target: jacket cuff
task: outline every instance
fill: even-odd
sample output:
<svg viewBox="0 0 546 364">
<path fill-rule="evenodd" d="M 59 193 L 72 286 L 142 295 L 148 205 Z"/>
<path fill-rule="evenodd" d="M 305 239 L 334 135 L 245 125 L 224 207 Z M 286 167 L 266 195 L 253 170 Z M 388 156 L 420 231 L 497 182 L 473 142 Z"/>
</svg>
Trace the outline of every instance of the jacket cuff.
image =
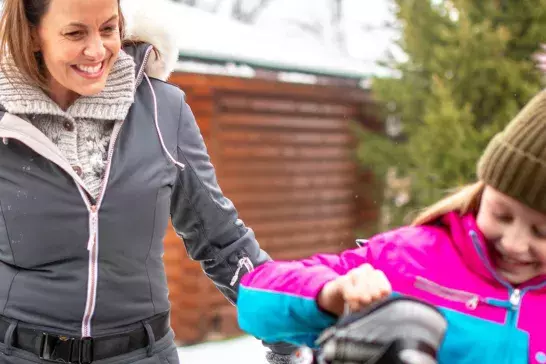
<svg viewBox="0 0 546 364">
<path fill-rule="evenodd" d="M 266 360 L 271 364 L 288 364 L 292 363 L 291 359 L 291 355 L 283 355 L 271 352 L 267 352 L 266 356 Z"/>
</svg>

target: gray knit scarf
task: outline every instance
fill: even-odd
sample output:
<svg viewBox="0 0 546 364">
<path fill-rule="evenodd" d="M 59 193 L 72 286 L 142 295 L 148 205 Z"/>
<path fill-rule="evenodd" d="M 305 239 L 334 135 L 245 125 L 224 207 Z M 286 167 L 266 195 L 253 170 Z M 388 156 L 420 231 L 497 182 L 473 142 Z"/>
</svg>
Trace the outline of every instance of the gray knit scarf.
<svg viewBox="0 0 546 364">
<path fill-rule="evenodd" d="M 15 70 L 9 80 L 4 73 L 0 70 L 0 104 L 10 113 L 17 115 L 30 122 L 39 129 L 56 144 L 70 164 L 80 173 L 85 184 L 94 197 L 98 196 L 102 179 L 106 165 L 109 143 L 114 124 L 121 122 L 126 118 L 128 111 L 134 100 L 135 78 L 135 65 L 131 56 L 121 51 L 109 75 L 104 89 L 98 94 L 91 96 L 80 96 L 65 112 L 39 88 L 19 81 Z"/>
</svg>

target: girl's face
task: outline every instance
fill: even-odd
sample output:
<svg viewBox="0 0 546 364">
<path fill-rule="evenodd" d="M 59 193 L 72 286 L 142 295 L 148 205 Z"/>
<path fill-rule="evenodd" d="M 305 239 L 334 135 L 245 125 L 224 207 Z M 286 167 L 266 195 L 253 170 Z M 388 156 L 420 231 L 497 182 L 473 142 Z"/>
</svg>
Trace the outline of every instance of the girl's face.
<svg viewBox="0 0 546 364">
<path fill-rule="evenodd" d="M 120 52 L 121 44 L 119 24 L 120 18 L 118 7 L 118 0 L 51 0 L 48 10 L 41 20 L 35 35 L 35 49 L 41 52 L 47 69 L 51 96 L 62 107 L 67 105 L 79 95 L 94 95 L 103 90 L 109 73 Z"/>
<path fill-rule="evenodd" d="M 534 210 L 486 185 L 481 201 L 477 219 L 477 225 L 486 238 L 496 271 L 509 282 L 515 285 L 520 284 L 540 275 L 546 274 L 546 215 Z"/>
</svg>

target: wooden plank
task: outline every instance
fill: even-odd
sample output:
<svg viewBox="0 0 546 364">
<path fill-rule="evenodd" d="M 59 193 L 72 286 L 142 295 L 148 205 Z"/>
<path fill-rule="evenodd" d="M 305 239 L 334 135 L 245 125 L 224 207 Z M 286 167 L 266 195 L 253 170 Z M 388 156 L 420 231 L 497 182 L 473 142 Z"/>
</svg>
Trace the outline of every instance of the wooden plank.
<svg viewBox="0 0 546 364">
<path fill-rule="evenodd" d="M 229 161 L 219 164 L 217 171 L 218 177 L 221 182 L 226 177 L 243 179 L 252 178 L 257 175 L 265 177 L 290 176 L 306 176 L 311 177 L 331 174 L 344 175 L 350 175 L 355 177 L 355 184 L 358 171 L 358 167 L 352 161 L 334 160 L 323 160 L 319 161 L 313 160 L 261 160 L 237 161 Z M 365 182 L 361 183 L 366 186 Z M 359 186 L 355 186 L 355 189 Z"/>
<path fill-rule="evenodd" d="M 290 251 L 294 249 L 306 249 L 312 253 L 310 254 L 319 254 L 330 248 L 339 250 L 345 247 L 354 245 L 355 239 L 354 233 L 349 230 L 344 231 L 340 231 L 336 234 L 332 233 L 327 235 L 314 234 L 310 234 L 307 236 L 302 236 L 303 234 L 293 237 L 288 237 L 282 240 L 278 237 L 264 237 L 259 239 L 261 247 L 267 251 L 270 255 L 274 255 L 280 252 Z"/>
<path fill-rule="evenodd" d="M 198 126 L 200 130 L 200 133 L 204 136 L 208 136 L 211 134 L 212 126 L 212 116 L 206 115 L 195 115 Z"/>
<path fill-rule="evenodd" d="M 288 146 L 252 145 L 229 145 L 222 148 L 222 160 L 227 162 L 234 163 L 241 160 L 258 160 L 262 159 L 285 160 L 332 160 L 343 161 L 350 160 L 354 152 L 351 148 L 345 146 L 325 147 Z"/>
<path fill-rule="evenodd" d="M 266 98 L 260 95 L 227 95 L 219 97 L 217 103 L 223 112 L 241 111 L 262 112 L 281 114 L 297 114 L 320 115 L 336 116 L 341 117 L 356 116 L 358 112 L 356 104 L 351 105 L 328 102 L 321 103 L 311 100 L 297 100 L 286 98 L 277 97 L 273 98 Z"/>
<path fill-rule="evenodd" d="M 285 261 L 305 259 L 314 255 L 317 253 L 316 249 L 305 247 L 301 248 L 296 246 L 292 249 L 269 253 L 273 260 Z M 338 254 L 347 248 L 341 246 L 339 247 L 325 247 L 320 250 L 321 254 Z"/>
<path fill-rule="evenodd" d="M 175 332 L 175 342 L 179 345 L 188 345 L 200 343 L 202 339 L 202 334 L 193 327 L 189 327 L 185 325 L 178 325 L 172 324 L 173 331 Z"/>
<path fill-rule="evenodd" d="M 202 270 L 196 271 L 198 270 L 190 270 L 182 269 L 179 264 L 175 261 L 173 262 L 165 264 L 165 268 L 166 274 L 170 282 L 174 283 L 178 282 L 178 277 L 184 276 L 187 280 L 182 280 L 184 287 L 190 287 L 195 288 L 199 286 L 194 280 L 202 275 Z"/>
<path fill-rule="evenodd" d="M 303 146 L 304 145 L 314 145 L 323 146 L 340 145 L 344 146 L 353 144 L 355 137 L 351 134 L 345 131 L 339 132 L 327 133 L 312 131 L 292 131 L 265 129 L 264 130 L 243 128 L 224 128 L 217 134 L 217 139 L 224 146 L 233 144 L 237 145 L 244 144 L 262 144 L 266 143 L 270 145 L 283 144 Z"/>
<path fill-rule="evenodd" d="M 244 113 L 233 113 L 231 114 L 220 114 L 216 117 L 216 121 L 223 127 L 228 126 L 245 126 L 249 128 L 276 128 L 293 129 L 316 130 L 346 131 L 349 127 L 349 121 L 335 118 L 303 117 L 298 117 L 294 116 L 290 117 L 270 115 L 260 114 L 256 115 Z"/>
<path fill-rule="evenodd" d="M 223 176 L 222 181 L 222 186 L 228 195 L 233 191 L 246 191 L 244 192 L 256 191 L 273 192 L 271 191 L 300 190 L 300 193 L 305 193 L 309 189 L 318 189 L 325 188 L 336 189 L 353 186 L 355 183 L 353 176 L 335 175 L 299 176 L 280 176 L 274 177 L 257 175 L 252 178 L 244 178 Z"/>
<path fill-rule="evenodd" d="M 219 166 L 218 172 L 221 176 L 240 177 L 246 177 L 253 176 L 258 174 L 262 176 L 293 175 L 310 175 L 331 174 L 356 175 L 358 168 L 356 164 L 350 160 L 322 160 L 318 161 L 314 160 L 249 160 L 248 162 L 230 161 L 226 161 Z"/>
<path fill-rule="evenodd" d="M 248 208 L 243 210 L 239 209 L 241 213 L 247 216 L 252 217 L 252 221 L 265 221 L 273 219 L 291 219 L 306 218 L 314 216 L 330 216 L 339 215 L 346 216 L 355 214 L 356 205 L 349 203 L 313 205 L 286 206 L 282 203 L 279 203 L 277 207 L 264 209 L 263 207 L 257 206 L 253 208 Z"/>
<path fill-rule="evenodd" d="M 307 219 L 300 219 L 296 221 L 279 221 L 253 222 L 247 218 L 248 226 L 254 230 L 259 238 L 269 236 L 281 234 L 291 234 L 299 232 L 324 231 L 346 228 L 353 228 L 354 223 L 352 218 L 343 216 L 334 216 L 332 217 L 315 217 Z"/>
<path fill-rule="evenodd" d="M 322 189 L 309 189 L 303 192 L 298 190 L 286 191 L 269 191 L 269 193 L 264 193 L 253 191 L 238 190 L 228 193 L 227 197 L 233 201 L 238 209 L 241 209 L 257 205 L 266 208 L 271 208 L 271 205 L 276 205 L 280 203 L 294 205 L 306 204 L 315 205 L 313 204 L 331 203 L 341 201 L 345 201 L 354 199 L 355 194 L 353 190 L 348 188 L 326 188 Z"/>
<path fill-rule="evenodd" d="M 214 103 L 213 99 L 209 98 L 203 98 L 195 98 L 191 100 L 187 100 L 187 102 L 194 115 L 198 115 L 202 117 L 206 116 L 210 116 L 214 111 Z"/>
</svg>

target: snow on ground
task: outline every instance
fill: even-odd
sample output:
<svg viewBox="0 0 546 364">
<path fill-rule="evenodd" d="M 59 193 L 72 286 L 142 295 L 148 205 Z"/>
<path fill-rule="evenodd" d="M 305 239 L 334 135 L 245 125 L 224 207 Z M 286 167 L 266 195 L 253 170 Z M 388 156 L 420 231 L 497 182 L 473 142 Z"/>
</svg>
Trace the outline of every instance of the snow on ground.
<svg viewBox="0 0 546 364">
<path fill-rule="evenodd" d="M 239 338 L 215 342 L 210 342 L 192 346 L 182 347 L 178 349 L 180 364 L 267 364 L 265 358 L 266 348 L 256 338 L 244 336 Z"/>
</svg>

